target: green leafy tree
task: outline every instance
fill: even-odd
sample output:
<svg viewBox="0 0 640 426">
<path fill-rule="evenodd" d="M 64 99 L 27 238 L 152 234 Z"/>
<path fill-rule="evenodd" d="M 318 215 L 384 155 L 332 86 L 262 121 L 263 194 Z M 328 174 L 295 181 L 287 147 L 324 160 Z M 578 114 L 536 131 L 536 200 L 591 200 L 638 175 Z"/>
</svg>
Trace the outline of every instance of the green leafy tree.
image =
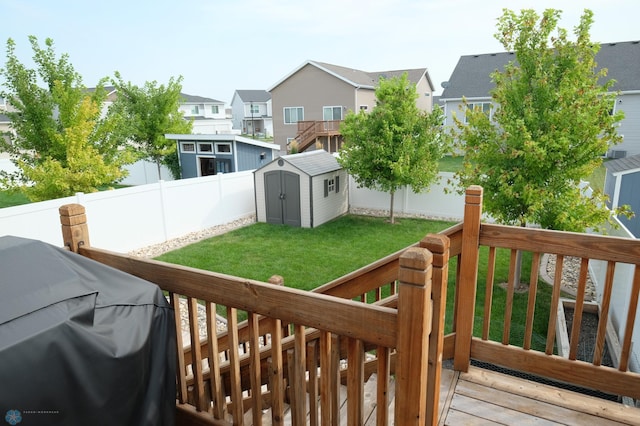
<svg viewBox="0 0 640 426">
<path fill-rule="evenodd" d="M 389 79 L 381 79 L 375 91 L 377 103 L 369 114 L 362 111 L 356 114 L 352 111 L 347 114 L 340 128 L 344 141 L 338 161 L 354 178 L 358 185 L 390 193 L 390 222 L 394 224 L 394 194 L 401 187 L 410 186 L 415 193 L 422 191 L 438 178 L 438 161 L 442 158 L 448 143 L 448 136 L 442 131 L 443 113 L 438 107 L 431 114 L 421 110 L 415 105 L 418 95 L 414 86 L 405 75 Z"/>
<path fill-rule="evenodd" d="M 30 35 L 29 40 L 34 54 L 33 58 L 37 69 L 29 69 L 17 59 L 15 50 L 16 44 L 11 38 L 7 42 L 7 61 L 0 74 L 5 80 L 2 94 L 16 110 L 7 113 L 16 136 L 11 145 L 3 145 L 20 171 L 15 174 L 3 174 L 2 181 L 5 186 L 23 191 L 33 202 L 72 195 L 77 192 L 94 192 L 101 186 L 113 184 L 127 175 L 122 166 L 133 161 L 131 153 L 122 147 L 126 140 L 120 129 L 121 117 L 109 112 L 103 113 L 102 108 L 106 95 L 102 80 L 94 91 L 89 91 L 83 86 L 81 77 L 69 62 L 68 54 L 56 57 L 53 40 L 46 39 L 44 48 L 40 46 L 36 37 Z"/>
<path fill-rule="evenodd" d="M 155 81 L 146 83 L 142 88 L 123 81 L 120 74 L 116 71 L 114 83 L 117 91 L 117 96 L 114 107 L 126 117 L 132 141 L 141 154 L 141 158 L 148 159 L 156 163 L 158 171 L 158 178 L 161 178 L 161 165 L 164 164 L 168 166 L 175 178 L 180 178 L 180 172 L 175 141 L 166 138 L 164 134 L 187 134 L 192 132 L 192 122 L 185 120 L 179 108 L 181 102 L 182 76 L 176 79 L 171 78 L 166 86 Z"/>
<path fill-rule="evenodd" d="M 575 41 L 570 41 L 566 30 L 557 27 L 560 11 L 548 9 L 540 17 L 532 10 L 522 10 L 519 16 L 507 9 L 498 21 L 498 31 L 495 36 L 507 50 L 515 52 L 515 60 L 491 75 L 496 86 L 490 95 L 497 106 L 491 117 L 479 109 L 465 111 L 466 123 L 458 120 L 460 148 L 464 153 L 464 168 L 457 174 L 462 188 L 475 183 L 484 186 L 484 204 L 486 211 L 499 222 L 518 225 L 537 224 L 544 228 L 581 232 L 590 227 L 600 228 L 612 217 L 605 205 L 605 196 L 597 190 L 590 193 L 579 183 L 603 163 L 601 157 L 611 145 L 621 142 L 615 124 L 623 118 L 621 113 L 612 114 L 615 96 L 610 90 L 615 81 L 599 82 L 606 78 L 606 69 L 597 70 L 595 58 L 600 46 L 589 39 L 589 31 L 593 21 L 593 13 L 586 9 L 574 31 Z"/>
</svg>

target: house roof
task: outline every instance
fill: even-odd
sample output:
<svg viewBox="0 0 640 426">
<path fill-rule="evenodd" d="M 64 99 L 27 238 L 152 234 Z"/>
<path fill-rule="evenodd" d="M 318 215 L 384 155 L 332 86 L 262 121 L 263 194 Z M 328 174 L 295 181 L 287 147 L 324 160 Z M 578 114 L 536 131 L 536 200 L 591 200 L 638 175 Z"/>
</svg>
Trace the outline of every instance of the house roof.
<svg viewBox="0 0 640 426">
<path fill-rule="evenodd" d="M 441 99 L 459 99 L 464 96 L 469 99 L 476 98 L 487 98 L 494 85 L 489 74 L 497 70 L 503 70 L 504 66 L 515 59 L 516 55 L 512 52 L 501 52 L 497 53 L 461 56 L 448 82 L 444 82 Z M 616 91 L 640 90 L 640 42 L 636 41 L 629 42 L 603 43 L 596 57 L 599 68 L 608 68 L 608 74 L 604 82 L 612 79 L 616 80 L 616 84 L 611 88 Z"/>
<path fill-rule="evenodd" d="M 624 172 L 629 172 L 635 170 L 640 170 L 640 154 L 635 155 L 623 158 L 612 160 L 604 163 L 605 167 L 609 171 L 613 174 Z"/>
<path fill-rule="evenodd" d="M 280 157 L 309 176 L 315 176 L 342 169 L 333 155 L 324 150 L 315 150 L 302 153 L 285 155 Z"/>
<path fill-rule="evenodd" d="M 271 99 L 271 95 L 268 91 L 264 90 L 236 90 L 237 95 L 243 103 L 254 101 L 252 102 L 266 102 Z"/>
<path fill-rule="evenodd" d="M 224 102 L 215 99 L 198 96 L 182 93 L 180 94 L 183 99 L 183 103 L 215 103 L 224 104 Z"/>
<path fill-rule="evenodd" d="M 288 74 L 267 90 L 271 91 L 285 81 L 291 76 L 307 65 L 314 66 L 357 88 L 361 88 L 374 89 L 381 77 L 390 78 L 400 76 L 406 72 L 409 80 L 416 85 L 424 75 L 433 91 L 434 88 L 426 68 L 399 70 L 393 70 L 369 72 L 347 67 L 311 60 L 308 60 Z"/>
</svg>

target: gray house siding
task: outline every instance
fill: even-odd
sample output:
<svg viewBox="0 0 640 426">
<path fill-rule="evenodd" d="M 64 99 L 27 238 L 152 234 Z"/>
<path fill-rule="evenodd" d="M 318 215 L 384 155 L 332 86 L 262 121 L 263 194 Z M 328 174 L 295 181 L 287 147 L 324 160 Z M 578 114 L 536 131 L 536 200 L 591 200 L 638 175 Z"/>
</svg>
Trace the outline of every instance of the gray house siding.
<svg viewBox="0 0 640 426">
<path fill-rule="evenodd" d="M 622 178 L 619 196 L 619 205 L 629 205 L 632 211 L 635 212 L 637 217 L 640 213 L 640 171 L 633 173 L 629 173 L 621 176 Z M 624 217 L 619 217 L 620 222 L 637 238 L 640 238 L 640 221 L 635 217 L 629 219 L 623 216 Z"/>
<path fill-rule="evenodd" d="M 624 112 L 625 117 L 620 123 L 618 130 L 618 134 L 623 136 L 623 140 L 620 144 L 610 147 L 611 150 L 625 151 L 625 156 L 630 156 L 640 154 L 640 93 L 626 93 L 621 95 L 617 98 L 615 107 L 617 111 Z"/>
<path fill-rule="evenodd" d="M 343 108 L 343 117 L 349 109 L 355 110 L 355 90 L 352 85 L 312 65 L 308 64 L 287 79 L 287 84 L 281 84 L 271 90 L 273 112 L 274 142 L 280 146 L 282 151 L 287 151 L 287 138 L 294 138 L 298 132 L 297 123 L 285 124 L 284 119 L 284 108 L 291 107 L 303 107 L 304 121 L 323 120 L 323 106 L 339 106 Z M 301 100 L 301 94 L 304 94 L 304 100 Z"/>
</svg>

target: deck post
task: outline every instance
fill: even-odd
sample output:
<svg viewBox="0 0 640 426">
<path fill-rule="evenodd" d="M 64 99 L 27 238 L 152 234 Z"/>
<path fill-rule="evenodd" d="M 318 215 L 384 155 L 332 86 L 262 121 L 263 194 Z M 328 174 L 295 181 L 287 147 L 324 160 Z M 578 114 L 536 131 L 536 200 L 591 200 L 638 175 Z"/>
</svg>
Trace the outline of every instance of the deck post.
<svg viewBox="0 0 640 426">
<path fill-rule="evenodd" d="M 90 246 L 87 220 L 85 212 L 85 207 L 79 204 L 68 204 L 62 206 L 59 208 L 60 220 L 62 227 L 63 246 L 72 251 L 77 253 L 80 246 Z"/>
<path fill-rule="evenodd" d="M 399 287 L 398 292 L 398 338 L 397 343 L 395 415 L 395 425 L 425 425 L 426 417 L 427 381 L 429 342 L 429 336 L 431 325 L 431 303 L 432 255 L 429 250 L 419 247 L 413 247 L 406 250 L 399 259 L 400 268 L 398 274 Z"/>
<path fill-rule="evenodd" d="M 456 289 L 458 304 L 456 314 L 456 327 L 454 361 L 454 370 L 467 372 L 470 364 L 471 341 L 473 333 L 477 280 L 478 259 L 479 251 L 479 236 L 481 219 L 483 187 L 472 185 L 466 191 L 463 226 L 459 281 Z"/>
<path fill-rule="evenodd" d="M 433 254 L 432 267 L 432 285 L 431 294 L 433 310 L 431 332 L 429 338 L 428 367 L 426 425 L 438 425 L 438 415 L 442 364 L 444 343 L 444 331 L 446 304 L 450 241 L 447 236 L 439 234 L 430 234 L 421 240 L 419 246 L 429 250 Z"/>
</svg>

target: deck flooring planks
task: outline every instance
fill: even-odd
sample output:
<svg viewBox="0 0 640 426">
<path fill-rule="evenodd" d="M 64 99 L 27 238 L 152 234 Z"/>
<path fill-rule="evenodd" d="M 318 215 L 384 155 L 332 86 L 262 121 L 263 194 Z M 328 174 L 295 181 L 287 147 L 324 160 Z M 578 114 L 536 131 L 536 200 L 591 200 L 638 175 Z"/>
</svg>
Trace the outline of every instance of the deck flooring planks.
<svg viewBox="0 0 640 426">
<path fill-rule="evenodd" d="M 640 409 L 635 408 L 589 396 L 472 366 L 467 373 L 446 369 L 442 370 L 439 407 L 440 417 L 439 425 L 457 426 L 462 425 L 531 425 L 540 426 L 563 425 L 591 425 L 602 426 L 625 425 L 640 425 Z M 376 424 L 375 403 L 365 396 L 375 394 L 375 382 L 377 378 L 374 374 L 365 386 L 364 417 L 366 425 Z M 340 425 L 347 425 L 346 405 L 346 386 L 340 386 Z M 389 424 L 393 424 L 393 417 L 395 405 L 395 384 L 392 379 L 389 389 Z M 267 425 L 271 424 L 270 410 L 265 410 L 263 417 L 263 424 Z M 291 424 L 290 411 L 286 408 L 284 425 Z M 250 417 L 245 414 L 246 424 L 251 424 Z"/>
<path fill-rule="evenodd" d="M 551 405 L 561 408 L 563 413 L 572 413 L 571 416 L 577 419 L 573 424 L 563 417 L 551 417 L 552 421 L 561 419 L 564 424 L 571 424 L 582 425 L 586 424 L 609 425 L 618 425 L 622 424 L 633 425 L 640 425 L 640 409 L 625 406 L 621 404 L 539 383 L 475 367 L 471 367 L 467 373 L 461 373 L 457 388 L 464 389 L 459 386 L 461 382 L 475 383 L 486 388 L 485 393 L 489 393 L 493 390 L 502 391 L 501 395 L 506 395 L 513 399 L 520 396 L 538 404 L 550 404 L 541 406 L 547 408 Z"/>
</svg>

